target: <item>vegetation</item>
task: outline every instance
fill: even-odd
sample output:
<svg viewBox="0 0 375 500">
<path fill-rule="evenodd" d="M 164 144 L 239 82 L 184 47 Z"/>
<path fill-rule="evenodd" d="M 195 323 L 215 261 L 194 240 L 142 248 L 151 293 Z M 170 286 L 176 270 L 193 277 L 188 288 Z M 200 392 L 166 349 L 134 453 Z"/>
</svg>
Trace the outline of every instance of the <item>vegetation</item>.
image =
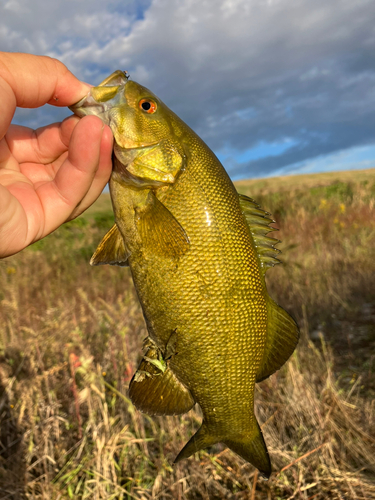
<svg viewBox="0 0 375 500">
<path fill-rule="evenodd" d="M 252 197 L 273 214 L 280 232 L 283 265 L 269 271 L 267 277 L 270 294 L 296 318 L 301 328 L 301 341 L 290 361 L 277 373 L 256 387 L 256 410 L 271 456 L 274 472 L 269 481 L 263 480 L 252 467 L 220 444 L 172 467 L 173 458 L 200 424 L 199 408 L 181 417 L 150 418 L 138 412 L 127 398 L 128 383 L 140 359 L 142 340 L 147 334 L 128 268 L 106 266 L 93 268 L 87 263 L 96 246 L 113 221 L 108 194 L 103 196 L 84 216 L 65 225 L 48 237 L 15 256 L 0 262 L 0 498 L 13 500 L 32 499 L 161 499 L 252 499 L 375 499 L 375 258 L 375 170 L 279 178 L 238 182 L 239 191 Z"/>
</svg>

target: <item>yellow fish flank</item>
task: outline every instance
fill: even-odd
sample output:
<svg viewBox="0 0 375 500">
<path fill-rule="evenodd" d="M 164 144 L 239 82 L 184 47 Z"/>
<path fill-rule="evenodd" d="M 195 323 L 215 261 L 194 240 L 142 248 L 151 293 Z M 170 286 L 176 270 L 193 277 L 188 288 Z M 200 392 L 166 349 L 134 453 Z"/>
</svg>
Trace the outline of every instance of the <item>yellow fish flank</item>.
<svg viewBox="0 0 375 500">
<path fill-rule="evenodd" d="M 128 79 L 122 71 L 116 71 L 71 109 L 79 116 L 95 114 L 111 127 L 115 138 L 113 172 L 109 183 L 116 223 L 101 242 L 91 261 L 92 265 L 105 264 L 129 265 L 150 335 L 144 344 L 145 354 L 130 384 L 129 396 L 138 409 L 150 415 L 182 415 L 198 402 L 203 414 L 202 426 L 176 457 L 176 462 L 221 441 L 269 478 L 271 466 L 266 446 L 254 414 L 254 383 L 263 380 L 280 368 L 292 353 L 298 341 L 298 329 L 293 319 L 268 296 L 264 276 L 266 269 L 277 263 L 275 245 L 278 241 L 265 235 L 272 230 L 268 216 L 253 200 L 237 193 L 222 165 L 213 153 L 197 135 L 148 89 Z"/>
</svg>

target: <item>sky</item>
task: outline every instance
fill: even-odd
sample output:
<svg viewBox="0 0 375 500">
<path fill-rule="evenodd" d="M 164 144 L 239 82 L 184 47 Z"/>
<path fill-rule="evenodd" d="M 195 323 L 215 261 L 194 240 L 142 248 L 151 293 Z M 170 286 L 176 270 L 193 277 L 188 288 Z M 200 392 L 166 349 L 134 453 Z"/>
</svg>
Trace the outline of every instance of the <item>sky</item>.
<svg viewBox="0 0 375 500">
<path fill-rule="evenodd" d="M 128 70 L 132 79 L 149 88 L 198 133 L 217 155 L 233 179 L 363 168 L 375 168 L 375 0 L 48 0 L 0 0 L 0 49 L 6 51 L 48 55 L 60 59 L 78 78 L 96 85 L 116 69 Z M 17 110 L 13 122 L 35 128 L 67 117 L 70 111 L 47 106 L 36 110 Z"/>
</svg>

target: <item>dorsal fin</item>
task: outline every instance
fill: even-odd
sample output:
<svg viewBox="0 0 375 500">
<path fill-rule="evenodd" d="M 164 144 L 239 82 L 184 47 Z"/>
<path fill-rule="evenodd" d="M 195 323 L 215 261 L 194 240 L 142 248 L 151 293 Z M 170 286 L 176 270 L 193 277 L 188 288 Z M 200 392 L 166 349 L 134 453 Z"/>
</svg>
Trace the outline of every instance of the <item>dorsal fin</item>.
<svg viewBox="0 0 375 500">
<path fill-rule="evenodd" d="M 282 308 L 275 303 L 272 299 L 268 297 L 267 304 L 267 334 L 263 357 L 257 377 L 255 382 L 260 382 L 279 370 L 292 354 L 299 340 L 299 329 L 294 319 Z"/>
<path fill-rule="evenodd" d="M 239 193 L 239 200 L 241 209 L 251 232 L 256 248 L 261 265 L 263 277 L 264 276 L 268 268 L 280 263 L 280 262 L 276 257 L 281 251 L 274 247 L 280 240 L 273 238 L 267 236 L 268 233 L 277 229 L 270 226 L 271 223 L 276 222 L 270 217 L 270 214 L 261 209 L 259 205 L 252 199 Z"/>
</svg>

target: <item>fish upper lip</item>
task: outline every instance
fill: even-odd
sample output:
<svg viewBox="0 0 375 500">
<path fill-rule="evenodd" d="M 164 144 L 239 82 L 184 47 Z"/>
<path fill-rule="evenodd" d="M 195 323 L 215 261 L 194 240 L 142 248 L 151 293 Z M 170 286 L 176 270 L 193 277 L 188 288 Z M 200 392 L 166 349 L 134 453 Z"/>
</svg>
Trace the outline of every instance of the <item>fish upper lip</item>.
<svg viewBox="0 0 375 500">
<path fill-rule="evenodd" d="M 99 86 L 95 87 L 91 87 L 88 93 L 76 103 L 70 106 L 68 106 L 70 110 L 78 116 L 83 116 L 87 113 L 80 113 L 80 110 L 91 107 L 96 109 L 96 113 L 90 113 L 93 114 L 97 114 L 97 115 L 105 113 L 110 107 L 109 102 L 113 101 L 112 99 L 102 102 L 97 101 L 92 94 L 92 89 L 100 87 L 112 87 L 115 82 L 111 81 L 104 85 L 100 84 Z M 128 80 L 123 72 L 116 72 L 112 76 L 117 74 L 117 77 L 121 77 L 121 73 L 123 74 L 124 78 L 121 82 L 119 82 L 117 95 L 115 96 L 115 100 L 122 99 L 122 92 L 120 89 L 125 87 Z"/>
</svg>

